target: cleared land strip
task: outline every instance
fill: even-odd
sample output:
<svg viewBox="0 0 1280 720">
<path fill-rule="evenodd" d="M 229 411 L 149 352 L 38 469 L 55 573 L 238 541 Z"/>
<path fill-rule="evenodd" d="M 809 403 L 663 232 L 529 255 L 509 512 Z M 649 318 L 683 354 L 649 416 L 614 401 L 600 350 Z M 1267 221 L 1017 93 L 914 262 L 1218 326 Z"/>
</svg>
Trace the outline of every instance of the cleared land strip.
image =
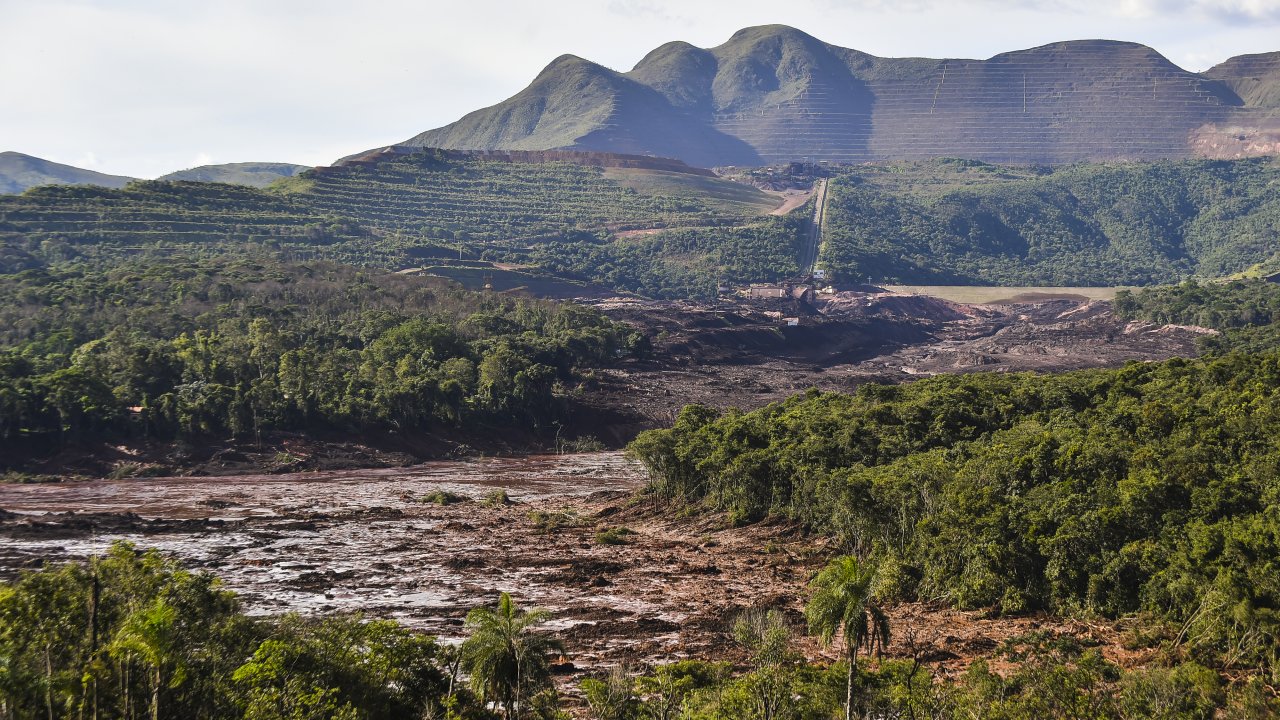
<svg viewBox="0 0 1280 720">
<path fill-rule="evenodd" d="M 815 181 L 813 191 L 816 198 L 814 214 L 811 223 L 809 233 L 809 242 L 801 263 L 801 274 L 806 275 L 813 273 L 820 252 L 823 222 L 825 213 L 827 180 L 820 179 Z"/>
<path fill-rule="evenodd" d="M 883 285 L 885 289 L 895 293 L 928 296 L 965 304 L 996 304 L 1012 302 L 1034 302 L 1043 300 L 1064 299 L 1113 300 L 1119 290 L 1133 288 L 1119 287 L 1065 287 L 1043 286 L 936 286 L 914 285 Z"/>
</svg>

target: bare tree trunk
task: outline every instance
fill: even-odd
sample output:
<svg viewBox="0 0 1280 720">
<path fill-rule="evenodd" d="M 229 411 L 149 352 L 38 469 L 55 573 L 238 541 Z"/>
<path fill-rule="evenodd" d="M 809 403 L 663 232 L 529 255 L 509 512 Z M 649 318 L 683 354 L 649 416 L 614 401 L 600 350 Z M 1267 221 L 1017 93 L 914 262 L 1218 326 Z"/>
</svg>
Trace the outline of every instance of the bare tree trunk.
<svg viewBox="0 0 1280 720">
<path fill-rule="evenodd" d="M 47 642 L 44 649 L 46 677 L 45 690 L 45 697 L 48 720 L 53 720 L 54 716 L 52 702 L 52 677 L 51 654 L 51 643 Z"/>
<path fill-rule="evenodd" d="M 516 680 L 515 706 L 514 708 L 516 720 L 519 720 L 521 713 L 521 699 L 522 701 L 521 692 L 521 663 L 518 654 L 517 656 L 516 667 L 517 671 Z"/>
<path fill-rule="evenodd" d="M 852 711 L 853 689 L 856 671 L 856 656 L 857 652 L 855 646 L 849 645 L 847 649 L 847 653 L 849 661 L 847 676 L 846 703 L 846 709 L 845 716 L 846 720 L 852 720 Z"/>
<path fill-rule="evenodd" d="M 100 600 L 100 586 L 95 559 L 92 566 L 93 568 L 89 620 L 91 635 L 91 644 L 89 656 L 90 667 L 91 699 L 91 720 L 98 720 L 98 680 L 96 670 L 96 662 L 98 654 L 98 608 Z"/>
<path fill-rule="evenodd" d="M 125 717 L 131 720 L 133 716 L 131 708 L 130 677 L 130 665 L 126 662 L 122 669 L 124 704 L 124 709 Z"/>
<path fill-rule="evenodd" d="M 161 685 L 161 673 L 158 665 L 154 668 L 152 697 L 151 708 L 151 714 L 152 720 L 159 720 L 159 712 Z"/>
</svg>

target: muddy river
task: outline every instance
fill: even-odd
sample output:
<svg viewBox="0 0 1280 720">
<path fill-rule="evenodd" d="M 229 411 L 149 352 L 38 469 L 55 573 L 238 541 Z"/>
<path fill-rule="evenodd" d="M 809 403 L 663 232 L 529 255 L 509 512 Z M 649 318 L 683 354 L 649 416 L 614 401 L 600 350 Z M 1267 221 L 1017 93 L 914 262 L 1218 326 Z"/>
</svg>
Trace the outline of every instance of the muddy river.
<svg viewBox="0 0 1280 720">
<path fill-rule="evenodd" d="M 588 454 L 431 463 L 410 468 L 214 478 L 169 478 L 0 486 L 0 578 L 43 563 L 88 557 L 119 538 L 174 554 L 192 567 L 214 573 L 239 594 L 251 613 L 361 611 L 372 617 L 391 618 L 449 640 L 458 638 L 467 609 L 493 602 L 500 591 L 510 592 L 521 604 L 552 610 L 552 627 L 564 637 L 578 668 L 618 661 L 653 661 L 706 651 L 721 644 L 725 617 L 777 591 L 774 581 L 792 580 L 789 555 L 761 551 L 766 541 L 752 532 L 726 535 L 718 529 L 668 521 L 631 500 L 644 481 L 642 471 L 619 453 Z M 603 544 L 598 532 L 625 526 L 624 545 Z M 465 499 L 444 506 L 427 499 L 442 490 Z M 498 489 L 507 492 L 509 503 L 485 502 Z"/>
<path fill-rule="evenodd" d="M 120 538 L 170 553 L 192 567 L 214 573 L 239 594 L 250 613 L 361 611 L 370 617 L 391 618 L 454 642 L 463 635 L 463 619 L 470 608 L 495 602 L 499 591 L 510 592 L 519 604 L 549 609 L 551 626 L 567 648 L 566 687 L 579 675 L 618 663 L 647 664 L 688 657 L 741 658 L 726 630 L 745 607 L 781 607 L 800 630 L 806 582 L 829 553 L 822 541 L 775 522 L 728 529 L 717 516 L 682 517 L 635 495 L 645 482 L 642 471 L 617 452 L 423 464 L 410 468 L 211 478 L 144 479 L 36 485 L 0 485 L 0 579 L 46 562 L 86 558 Z M 896 634 L 889 653 L 917 657 L 925 646 L 936 670 L 954 674 L 1007 638 L 1042 630 L 1088 638 L 1115 662 L 1131 661 L 1119 629 L 1041 616 L 1011 618 L 911 602 L 889 609 Z M 816 643 L 797 637 L 797 648 L 813 659 L 820 653 Z M 443 506 L 428 499 L 442 490 L 463 499 Z M 622 544 L 601 543 L 600 532 L 620 528 Z M 484 502 L 498 489 L 507 492 L 508 503 Z"/>
</svg>

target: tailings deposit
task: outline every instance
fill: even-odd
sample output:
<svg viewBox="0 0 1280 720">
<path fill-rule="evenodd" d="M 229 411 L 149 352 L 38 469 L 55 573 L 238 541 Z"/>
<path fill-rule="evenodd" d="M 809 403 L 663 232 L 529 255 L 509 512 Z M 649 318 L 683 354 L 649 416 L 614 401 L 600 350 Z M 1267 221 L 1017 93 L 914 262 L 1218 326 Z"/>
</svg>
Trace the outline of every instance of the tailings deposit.
<svg viewBox="0 0 1280 720">
<path fill-rule="evenodd" d="M 661 661 L 723 648 L 725 624 L 742 608 L 781 599 L 778 594 L 803 586 L 806 572 L 778 538 L 779 528 L 721 529 L 711 524 L 669 520 L 633 499 L 645 481 L 642 469 L 616 452 L 430 463 L 410 468 L 208 478 L 159 478 L 0 486 L 0 577 L 13 578 L 21 569 L 101 554 L 116 539 L 159 549 L 222 579 L 254 613 L 359 611 L 370 617 L 390 618 L 449 640 L 461 638 L 467 610 L 494 602 L 500 590 L 511 593 L 523 607 L 543 607 L 554 613 L 550 628 L 566 641 L 570 669 L 623 661 Z"/>
<path fill-rule="evenodd" d="M 683 513 L 637 495 L 646 480 L 642 469 L 617 452 L 427 463 L 409 468 L 201 478 L 130 479 L 0 486 L 0 580 L 47 562 L 79 560 L 104 551 L 116 539 L 158 549 L 219 577 L 257 614 L 359 612 L 370 618 L 390 618 L 452 642 L 465 636 L 464 617 L 471 608 L 495 603 L 499 591 L 510 592 L 521 606 L 547 608 L 554 618 L 547 626 L 565 645 L 566 655 L 556 666 L 566 679 L 616 664 L 652 664 L 689 657 L 743 660 L 727 630 L 747 607 L 779 607 L 799 631 L 808 579 L 835 548 L 781 520 L 731 528 L 719 514 Z M 899 657 L 926 657 L 943 674 L 956 674 L 1008 638 L 1044 631 L 1086 639 L 1114 662 L 1132 664 L 1119 628 L 1037 615 L 1010 617 L 953 609 L 937 603 L 906 603 L 889 608 L 897 633 L 887 652 Z M 834 653 L 797 637 L 798 649 L 812 659 Z"/>
</svg>

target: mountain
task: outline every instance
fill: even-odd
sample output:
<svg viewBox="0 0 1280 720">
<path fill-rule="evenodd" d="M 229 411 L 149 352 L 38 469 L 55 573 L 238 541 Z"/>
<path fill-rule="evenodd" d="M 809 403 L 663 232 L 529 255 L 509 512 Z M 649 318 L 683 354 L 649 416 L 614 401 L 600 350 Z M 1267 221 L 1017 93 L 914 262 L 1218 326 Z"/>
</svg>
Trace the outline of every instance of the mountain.
<svg viewBox="0 0 1280 720">
<path fill-rule="evenodd" d="M 73 185 L 96 185 L 119 189 L 135 179 L 134 178 L 110 175 L 62 164 L 16 152 L 0 152 L 0 194 L 18 194 L 33 186 L 56 184 Z"/>
<path fill-rule="evenodd" d="M 281 178 L 294 176 L 307 169 L 307 166 L 285 163 L 257 162 L 242 162 L 201 166 L 171 173 L 157 178 L 161 180 L 213 182 L 258 187 L 264 187 Z"/>
<path fill-rule="evenodd" d="M 1203 74 L 1207 77 L 1220 81 L 1226 85 L 1249 107 L 1272 108 L 1280 108 L 1280 51 L 1270 53 L 1245 55 L 1232 58 L 1212 68 Z"/>
<path fill-rule="evenodd" d="M 1202 75 L 1183 70 L 1149 47 L 1133 43 L 1099 40 L 1061 42 L 984 59 L 883 58 L 825 43 L 792 27 L 771 25 L 743 29 L 717 48 L 703 49 L 681 42 L 668 43 L 647 54 L 630 72 L 620 73 L 578 57 L 564 55 L 551 63 L 521 92 L 497 105 L 472 112 L 454 123 L 410 138 L 402 145 L 466 149 L 577 149 L 675 157 L 699 166 L 763 164 L 806 159 L 848 163 L 957 157 L 1016 164 L 1050 164 L 1103 160 L 1141 160 L 1247 156 L 1280 152 L 1269 140 L 1280 125 L 1280 53 L 1236 57 Z"/>
<path fill-rule="evenodd" d="M 527 88 L 501 104 L 471 113 L 452 125 L 420 135 L 403 144 L 408 146 L 470 149 L 538 150 L 566 148 L 677 158 L 698 166 L 709 166 L 727 158 L 739 164 L 759 164 L 754 150 L 741 141 L 722 133 L 691 116 L 676 111 L 661 92 L 641 82 L 575 56 L 565 55 L 552 62 Z"/>
</svg>

